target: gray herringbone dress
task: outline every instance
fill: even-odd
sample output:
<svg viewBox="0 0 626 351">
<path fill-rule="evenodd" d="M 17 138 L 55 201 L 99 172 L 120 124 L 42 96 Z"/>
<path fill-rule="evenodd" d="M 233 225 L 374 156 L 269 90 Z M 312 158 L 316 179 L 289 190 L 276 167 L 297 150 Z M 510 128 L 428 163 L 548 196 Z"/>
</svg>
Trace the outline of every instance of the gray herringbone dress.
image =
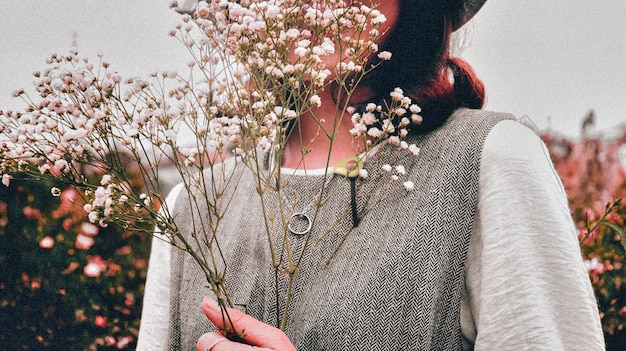
<svg viewBox="0 0 626 351">
<path fill-rule="evenodd" d="M 338 223 L 322 241 L 308 248 L 301 265 L 301 272 L 296 279 L 286 332 L 298 350 L 461 350 L 461 338 L 459 313 L 465 261 L 476 205 L 481 148 L 488 133 L 496 123 L 511 116 L 481 111 L 459 110 L 440 128 L 426 135 L 409 138 L 422 149 L 418 157 L 402 156 L 400 161 L 390 145 L 384 146 L 365 166 L 371 175 L 384 164 L 403 164 L 408 172 L 403 179 L 415 182 L 415 189 L 409 193 L 388 183 L 375 184 L 374 177 L 368 177 L 359 189 L 359 194 L 372 194 L 368 205 L 362 195 L 358 200 L 360 213 L 365 212 L 358 227 L 352 230 L 352 216 L 345 214 L 350 202 L 350 183 L 338 175 L 330 180 L 330 187 L 337 185 L 339 190 L 320 211 L 312 235 L 316 239 L 333 223 Z M 258 197 L 249 176 L 245 175 L 235 192 L 234 199 L 219 235 L 228 263 L 227 283 L 234 301 L 248 306 L 251 316 L 276 326 L 277 312 L 274 290 L 276 280 L 282 297 L 288 281 L 282 276 L 276 277 L 269 263 L 267 241 Z M 203 296 L 208 295 L 204 275 L 189 256 L 173 248 L 172 314 L 170 334 L 173 350 L 194 350 L 198 337 L 211 329 L 200 308 Z M 317 193 L 324 176 L 291 175 L 285 178 L 288 188 L 298 194 Z M 185 232 L 191 232 L 190 211 L 184 207 L 186 193 L 177 200 L 178 223 Z M 348 231 L 348 236 L 329 266 L 323 270 L 322 265 Z M 292 234 L 292 249 L 297 253 L 305 240 Z M 304 200 L 296 205 L 296 210 L 311 209 Z"/>
</svg>

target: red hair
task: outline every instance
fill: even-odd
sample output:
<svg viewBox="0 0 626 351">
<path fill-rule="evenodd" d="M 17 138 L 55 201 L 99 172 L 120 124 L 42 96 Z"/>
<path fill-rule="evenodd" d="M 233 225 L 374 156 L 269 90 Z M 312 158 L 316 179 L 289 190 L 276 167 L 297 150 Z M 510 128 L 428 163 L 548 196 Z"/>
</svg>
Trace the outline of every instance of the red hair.
<svg viewBox="0 0 626 351">
<path fill-rule="evenodd" d="M 429 0 L 402 0 L 400 14 L 393 29 L 381 47 L 382 51 L 390 51 L 393 55 L 390 61 L 384 62 L 363 80 L 363 87 L 370 92 L 375 101 L 386 100 L 390 91 L 397 87 L 402 88 L 415 104 L 421 106 L 422 124 L 412 129 L 418 134 L 440 127 L 457 108 L 481 109 L 485 101 L 485 87 L 469 64 L 461 58 L 449 56 L 450 39 L 453 29 L 449 6 L 456 6 L 460 3 L 452 4 Z"/>
</svg>

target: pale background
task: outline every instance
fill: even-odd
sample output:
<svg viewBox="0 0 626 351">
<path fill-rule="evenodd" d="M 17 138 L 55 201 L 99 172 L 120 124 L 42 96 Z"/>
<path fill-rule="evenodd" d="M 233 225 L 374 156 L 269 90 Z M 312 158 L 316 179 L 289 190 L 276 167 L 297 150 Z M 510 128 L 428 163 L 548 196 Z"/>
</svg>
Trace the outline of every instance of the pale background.
<svg viewBox="0 0 626 351">
<path fill-rule="evenodd" d="M 530 117 L 541 130 L 548 128 L 571 137 L 579 136 L 580 122 L 591 108 L 597 114 L 595 131 L 611 134 L 626 118 L 626 0 L 593 1 L 589 0 L 490 0 L 465 30 L 467 45 L 462 54 L 474 67 L 487 86 L 488 98 L 487 108 Z M 76 43 L 81 53 L 96 59 L 99 54 L 123 75 L 146 75 L 157 70 L 183 69 L 188 60 L 181 45 L 167 35 L 178 16 L 168 8 L 169 0 L 1 0 L 0 8 L 0 109 L 15 108 L 22 104 L 10 95 L 19 88 L 29 89 L 32 85 L 32 72 L 42 68 L 46 57 L 55 52 L 64 54 Z"/>
</svg>

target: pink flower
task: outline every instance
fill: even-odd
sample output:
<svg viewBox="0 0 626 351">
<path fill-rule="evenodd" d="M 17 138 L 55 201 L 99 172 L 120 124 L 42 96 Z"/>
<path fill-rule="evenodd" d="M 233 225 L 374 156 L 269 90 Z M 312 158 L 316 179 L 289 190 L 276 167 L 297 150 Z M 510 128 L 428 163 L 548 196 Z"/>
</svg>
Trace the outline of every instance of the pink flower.
<svg viewBox="0 0 626 351">
<path fill-rule="evenodd" d="M 94 321 L 95 326 L 102 328 L 104 328 L 106 325 L 106 317 L 104 316 L 97 315 L 95 318 L 95 323 Z"/>
<path fill-rule="evenodd" d="M 107 346 L 111 346 L 115 344 L 116 342 L 115 338 L 113 336 L 109 335 L 105 337 L 105 342 Z"/>
<path fill-rule="evenodd" d="M 23 212 L 24 216 L 28 219 L 38 219 L 42 217 L 40 210 L 28 206 L 23 208 Z"/>
<path fill-rule="evenodd" d="M 585 260 L 584 263 L 586 268 L 589 273 L 601 274 L 605 271 L 605 267 L 603 263 L 599 261 L 597 257 L 594 257 L 590 260 Z"/>
<path fill-rule="evenodd" d="M 127 307 L 131 307 L 135 304 L 134 295 L 130 293 L 127 293 L 126 296 L 124 303 L 125 306 Z"/>
<path fill-rule="evenodd" d="M 132 247 L 128 245 L 125 245 L 116 250 L 115 254 L 118 255 L 126 255 L 131 253 L 132 251 Z"/>
<path fill-rule="evenodd" d="M 46 249 L 50 249 L 54 246 L 54 242 L 55 243 L 53 238 L 49 236 L 45 236 L 39 243 L 39 246 L 42 248 Z"/>
<path fill-rule="evenodd" d="M 87 250 L 91 248 L 94 245 L 95 241 L 92 237 L 81 234 L 78 234 L 76 239 L 76 243 L 75 244 L 76 248 L 83 250 Z"/>
<path fill-rule="evenodd" d="M 102 271 L 106 268 L 106 264 L 103 260 L 99 255 L 97 255 L 89 258 L 87 265 L 84 268 L 84 274 L 89 277 L 99 277 Z"/>
<path fill-rule="evenodd" d="M 91 223 L 87 222 L 83 222 L 80 229 L 81 233 L 88 236 L 94 236 L 98 234 L 99 232 L 99 227 Z"/>
<path fill-rule="evenodd" d="M 129 346 L 129 345 L 132 341 L 133 340 L 132 337 L 128 336 L 124 336 L 117 340 L 116 347 L 118 349 L 123 349 Z"/>
<path fill-rule="evenodd" d="M 64 271 L 60 272 L 65 275 L 65 274 L 69 274 L 76 270 L 80 265 L 78 262 L 71 262 L 68 267 Z"/>
</svg>

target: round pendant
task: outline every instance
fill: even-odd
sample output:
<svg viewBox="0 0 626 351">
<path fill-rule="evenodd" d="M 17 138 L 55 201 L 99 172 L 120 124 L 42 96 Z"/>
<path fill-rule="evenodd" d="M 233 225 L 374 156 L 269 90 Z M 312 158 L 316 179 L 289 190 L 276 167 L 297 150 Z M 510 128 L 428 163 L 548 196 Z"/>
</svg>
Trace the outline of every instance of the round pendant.
<svg viewBox="0 0 626 351">
<path fill-rule="evenodd" d="M 308 234 L 312 226 L 312 222 L 310 218 L 307 214 L 298 212 L 292 215 L 288 224 L 288 229 L 292 234 L 297 235 L 304 235 Z"/>
</svg>

